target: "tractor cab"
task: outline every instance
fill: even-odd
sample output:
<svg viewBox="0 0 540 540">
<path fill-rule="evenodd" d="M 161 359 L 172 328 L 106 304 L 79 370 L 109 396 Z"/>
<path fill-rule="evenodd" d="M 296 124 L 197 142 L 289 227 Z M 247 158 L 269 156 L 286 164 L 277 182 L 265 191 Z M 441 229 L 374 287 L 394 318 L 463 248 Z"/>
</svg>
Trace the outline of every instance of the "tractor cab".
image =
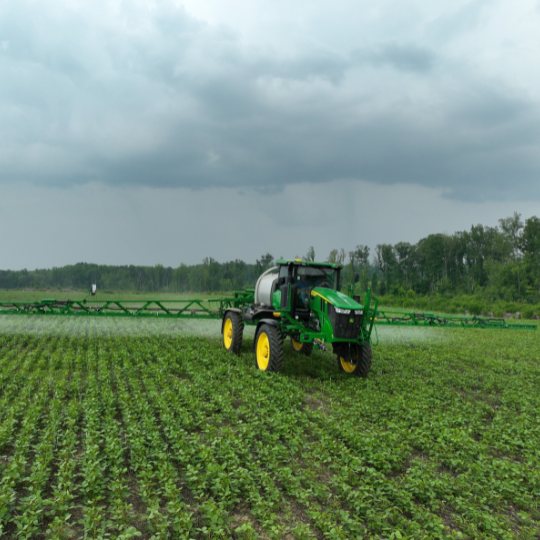
<svg viewBox="0 0 540 540">
<path fill-rule="evenodd" d="M 297 286 L 296 293 L 295 303 L 298 308 L 310 308 L 311 293 L 316 287 L 320 287 L 338 290 L 339 286 L 339 279 L 340 269 L 329 268 L 324 266 L 299 266 L 295 268 L 295 282 Z"/>
<path fill-rule="evenodd" d="M 308 320 L 313 307 L 313 299 L 318 295 L 317 290 L 332 290 L 339 294 L 341 266 L 329 263 L 314 263 L 297 260 L 278 260 L 277 276 L 273 283 L 272 292 L 272 304 L 275 309 L 287 310 L 298 320 Z"/>
</svg>

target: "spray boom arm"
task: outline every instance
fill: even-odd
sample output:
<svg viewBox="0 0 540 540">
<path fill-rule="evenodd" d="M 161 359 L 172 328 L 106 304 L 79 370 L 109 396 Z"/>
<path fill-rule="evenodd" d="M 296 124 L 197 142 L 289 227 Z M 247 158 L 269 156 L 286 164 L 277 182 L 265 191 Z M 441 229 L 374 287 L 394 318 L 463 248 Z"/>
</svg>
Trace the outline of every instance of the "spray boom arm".
<svg viewBox="0 0 540 540">
<path fill-rule="evenodd" d="M 230 297 L 184 300 L 86 300 L 97 293 L 97 284 L 92 284 L 84 300 L 64 300 L 46 299 L 34 302 L 0 301 L 0 315 L 32 315 L 142 318 L 153 317 L 176 319 L 185 318 L 222 319 L 226 311 L 231 308 L 242 311 L 254 303 L 254 290 L 235 292 Z M 437 314 L 378 309 L 378 299 L 372 296 L 368 288 L 363 299 L 364 313 L 369 322 L 366 335 L 370 336 L 374 325 L 402 326 L 443 327 L 512 329 L 537 330 L 537 326 L 532 324 L 510 323 L 501 318 L 495 318 L 437 315 Z M 354 294 L 355 283 L 348 288 L 348 295 L 356 300 L 361 298 Z"/>
</svg>

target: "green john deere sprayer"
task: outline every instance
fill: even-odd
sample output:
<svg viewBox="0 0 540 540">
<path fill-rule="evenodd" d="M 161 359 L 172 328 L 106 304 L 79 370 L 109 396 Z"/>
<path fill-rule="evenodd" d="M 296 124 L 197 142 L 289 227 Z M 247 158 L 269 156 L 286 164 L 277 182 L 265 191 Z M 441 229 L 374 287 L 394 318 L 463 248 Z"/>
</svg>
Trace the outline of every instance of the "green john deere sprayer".
<svg viewBox="0 0 540 540">
<path fill-rule="evenodd" d="M 218 319 L 222 321 L 221 329 L 225 348 L 236 354 L 240 353 L 245 325 L 255 326 L 254 350 L 256 367 L 263 371 L 279 371 L 282 367 L 284 338 L 289 337 L 293 348 L 300 354 L 310 355 L 314 347 L 324 350 L 331 346 L 339 368 L 348 374 L 366 377 L 370 369 L 372 359 L 371 338 L 375 325 L 515 329 L 536 330 L 536 326 L 528 324 L 509 324 L 503 319 L 478 317 L 440 316 L 429 313 L 417 313 L 378 309 L 378 299 L 371 297 L 369 288 L 363 297 L 355 294 L 357 275 L 344 294 L 341 284 L 341 265 L 295 260 L 276 260 L 277 266 L 269 269 L 260 276 L 254 289 L 234 293 L 230 297 L 202 300 L 107 300 L 87 299 L 96 295 L 96 286 L 92 285 L 89 295 L 83 300 L 66 300 L 44 299 L 39 302 L 0 302 L 0 315 L 101 317 L 189 319 Z"/>
</svg>

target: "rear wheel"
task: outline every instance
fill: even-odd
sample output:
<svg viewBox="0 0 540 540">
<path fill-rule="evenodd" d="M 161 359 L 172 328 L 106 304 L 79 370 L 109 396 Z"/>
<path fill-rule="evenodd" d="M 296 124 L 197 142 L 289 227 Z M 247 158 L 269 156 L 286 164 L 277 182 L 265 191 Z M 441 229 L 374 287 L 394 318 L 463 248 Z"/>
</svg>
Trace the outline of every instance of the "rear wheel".
<svg viewBox="0 0 540 540">
<path fill-rule="evenodd" d="M 294 336 L 291 336 L 291 343 L 292 347 L 295 351 L 305 355 L 308 356 L 312 353 L 313 347 L 313 343 L 304 343 L 296 340 Z"/>
<path fill-rule="evenodd" d="M 256 336 L 255 351 L 256 356 L 255 363 L 257 368 L 263 371 L 279 372 L 281 369 L 283 358 L 283 341 L 279 331 L 276 327 L 264 323 L 260 328 Z"/>
<path fill-rule="evenodd" d="M 367 377 L 371 366 L 372 356 L 371 346 L 368 342 L 361 345 L 352 344 L 348 352 L 341 351 L 337 356 L 338 369 L 352 375 L 363 377 Z"/>
<path fill-rule="evenodd" d="M 242 345 L 244 325 L 240 314 L 233 312 L 227 312 L 224 320 L 223 329 L 223 340 L 225 348 L 229 351 L 239 354 Z"/>
</svg>

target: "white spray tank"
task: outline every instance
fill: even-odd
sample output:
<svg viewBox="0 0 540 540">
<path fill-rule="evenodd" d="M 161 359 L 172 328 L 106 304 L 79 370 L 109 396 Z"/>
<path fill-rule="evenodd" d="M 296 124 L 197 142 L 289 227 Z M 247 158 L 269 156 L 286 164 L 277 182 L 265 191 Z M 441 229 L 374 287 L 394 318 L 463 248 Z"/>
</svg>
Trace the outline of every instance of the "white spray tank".
<svg viewBox="0 0 540 540">
<path fill-rule="evenodd" d="M 279 271 L 278 267 L 272 267 L 263 273 L 258 279 L 255 288 L 254 301 L 255 305 L 261 305 L 272 306 L 272 300 L 271 296 L 273 283 L 279 277 Z"/>
</svg>

